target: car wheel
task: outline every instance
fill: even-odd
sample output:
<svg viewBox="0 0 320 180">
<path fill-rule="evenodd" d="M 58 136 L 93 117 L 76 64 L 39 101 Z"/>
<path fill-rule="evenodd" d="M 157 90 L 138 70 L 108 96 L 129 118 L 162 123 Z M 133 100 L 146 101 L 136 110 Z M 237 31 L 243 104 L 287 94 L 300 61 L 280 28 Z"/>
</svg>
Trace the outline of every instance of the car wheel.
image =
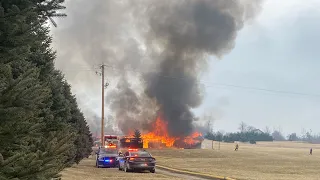
<svg viewBox="0 0 320 180">
<path fill-rule="evenodd" d="M 151 173 L 155 173 L 155 169 L 156 168 L 150 170 Z"/>
</svg>

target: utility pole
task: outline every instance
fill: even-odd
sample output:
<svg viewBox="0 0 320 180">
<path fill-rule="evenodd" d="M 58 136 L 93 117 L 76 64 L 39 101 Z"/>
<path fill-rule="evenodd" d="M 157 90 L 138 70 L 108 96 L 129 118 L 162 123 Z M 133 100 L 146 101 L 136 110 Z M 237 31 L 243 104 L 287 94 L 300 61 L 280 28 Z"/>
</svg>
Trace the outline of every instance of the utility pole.
<svg viewBox="0 0 320 180">
<path fill-rule="evenodd" d="M 104 80 L 105 76 L 104 78 L 105 74 L 104 72 L 105 68 L 105 65 L 103 64 L 99 67 L 101 68 L 101 72 L 97 72 L 95 73 L 101 75 L 102 79 L 102 88 L 101 86 L 102 90 L 101 103 L 102 103 L 101 116 L 101 146 L 105 146 L 104 135 L 104 118 L 105 114 L 104 113 L 105 97 L 104 89 L 108 87 L 109 85 L 109 83 L 105 83 L 105 78 Z"/>
<path fill-rule="evenodd" d="M 102 84 L 102 98 L 101 96 L 102 100 L 102 109 L 101 113 L 102 111 L 101 116 L 101 139 L 102 143 L 101 141 L 102 146 L 105 146 L 104 135 L 104 103 L 105 105 L 104 98 L 104 86 L 105 88 L 104 83 L 104 65 L 102 65 L 101 68 Z"/>
</svg>

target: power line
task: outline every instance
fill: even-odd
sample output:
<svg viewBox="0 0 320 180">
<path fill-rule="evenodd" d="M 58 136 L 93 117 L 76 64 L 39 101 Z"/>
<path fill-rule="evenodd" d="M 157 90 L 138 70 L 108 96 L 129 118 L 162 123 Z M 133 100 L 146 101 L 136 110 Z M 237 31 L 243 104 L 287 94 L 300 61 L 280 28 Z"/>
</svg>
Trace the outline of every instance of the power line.
<svg viewBox="0 0 320 180">
<path fill-rule="evenodd" d="M 294 95 L 299 96 L 319 97 L 320 97 L 320 94 L 303 93 L 299 92 L 287 91 L 271 89 L 255 87 L 244 86 L 238 85 L 229 84 L 221 83 L 217 83 L 206 81 L 199 80 L 195 82 L 197 82 L 207 87 L 225 87 L 241 89 L 258 91 L 265 92 L 280 94 Z M 138 73 L 142 76 L 142 72 L 138 70 L 127 69 L 123 68 L 119 68 L 109 65 L 103 65 L 107 68 L 113 69 L 114 70 L 125 71 L 129 71 L 133 72 Z M 157 76 L 170 79 L 185 80 L 189 80 L 183 77 L 176 77 L 157 74 Z M 95 71 L 93 70 L 87 69 L 84 71 Z"/>
<path fill-rule="evenodd" d="M 219 86 L 229 87 L 243 89 L 252 90 L 268 92 L 276 93 L 281 94 L 287 94 L 294 95 L 305 96 L 320 97 L 320 95 L 316 94 L 305 93 L 295 92 L 288 91 L 276 90 L 263 88 L 249 87 L 236 85 L 226 84 L 218 83 L 214 83 L 214 85 Z"/>
<path fill-rule="evenodd" d="M 59 69 L 60 71 L 65 72 L 78 71 L 78 72 L 81 71 L 95 71 L 97 70 L 89 69 Z"/>
</svg>

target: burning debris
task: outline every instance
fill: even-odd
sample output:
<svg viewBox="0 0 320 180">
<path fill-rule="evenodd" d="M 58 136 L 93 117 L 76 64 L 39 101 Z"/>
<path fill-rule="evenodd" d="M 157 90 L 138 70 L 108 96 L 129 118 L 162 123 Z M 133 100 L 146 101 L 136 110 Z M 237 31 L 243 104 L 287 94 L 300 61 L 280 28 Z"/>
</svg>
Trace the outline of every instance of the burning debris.
<svg viewBox="0 0 320 180">
<path fill-rule="evenodd" d="M 148 131 L 150 132 L 141 135 L 141 139 L 143 140 L 143 147 L 146 148 L 162 148 L 166 147 L 189 148 L 195 147 L 199 145 L 203 141 L 202 134 L 200 133 L 195 132 L 188 136 L 182 137 L 174 137 L 169 135 L 168 126 L 168 122 L 166 122 L 163 118 L 163 114 L 159 113 L 156 120 L 150 125 L 152 126 Z M 133 137 L 132 133 L 130 137 Z"/>
<path fill-rule="evenodd" d="M 208 57 L 212 55 L 220 57 L 233 49 L 238 31 L 243 27 L 244 22 L 254 17 L 260 6 L 260 0 L 177 0 L 133 0 L 116 1 L 94 0 L 90 1 L 90 6 L 84 4 L 89 1 L 80 0 L 75 2 L 69 1 L 75 5 L 80 3 L 82 7 L 88 7 L 85 14 L 81 14 L 76 7 L 74 12 L 68 12 L 69 17 L 73 15 L 76 20 L 69 24 L 70 36 L 63 36 L 61 44 L 69 44 L 63 48 L 66 53 L 63 57 L 80 56 L 85 63 L 92 65 L 103 62 L 120 69 L 132 67 L 140 73 L 118 72 L 107 72 L 108 77 L 119 77 L 117 87 L 110 91 L 106 100 L 120 129 L 126 134 L 130 134 L 130 129 L 135 128 L 143 129 L 146 133 L 141 135 L 145 142 L 161 142 L 168 147 L 186 147 L 186 144 L 197 144 L 197 137 L 201 136 L 194 128 L 193 123 L 196 117 L 190 110 L 201 105 L 204 93 L 198 82 L 200 73 L 206 70 Z M 81 37 L 94 37 L 93 39 L 85 38 L 83 43 Z M 83 77 L 82 82 L 92 81 Z M 131 79 L 137 75 L 139 81 Z M 69 49 L 77 46 L 77 50 Z M 69 59 L 62 62 L 68 62 Z"/>
</svg>

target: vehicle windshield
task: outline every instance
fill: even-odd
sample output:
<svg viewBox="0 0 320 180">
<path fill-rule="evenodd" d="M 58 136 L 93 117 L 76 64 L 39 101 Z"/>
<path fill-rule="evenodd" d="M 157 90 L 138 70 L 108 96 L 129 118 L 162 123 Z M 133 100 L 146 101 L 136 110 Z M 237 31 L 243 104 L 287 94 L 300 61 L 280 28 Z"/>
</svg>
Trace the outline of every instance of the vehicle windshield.
<svg viewBox="0 0 320 180">
<path fill-rule="evenodd" d="M 131 152 L 131 156 L 145 157 L 151 157 L 151 155 L 147 152 L 142 151 L 140 152 Z"/>
<path fill-rule="evenodd" d="M 118 155 L 118 154 L 117 150 L 113 149 L 100 149 L 100 152 L 98 153 L 103 154 L 114 154 Z"/>
</svg>

